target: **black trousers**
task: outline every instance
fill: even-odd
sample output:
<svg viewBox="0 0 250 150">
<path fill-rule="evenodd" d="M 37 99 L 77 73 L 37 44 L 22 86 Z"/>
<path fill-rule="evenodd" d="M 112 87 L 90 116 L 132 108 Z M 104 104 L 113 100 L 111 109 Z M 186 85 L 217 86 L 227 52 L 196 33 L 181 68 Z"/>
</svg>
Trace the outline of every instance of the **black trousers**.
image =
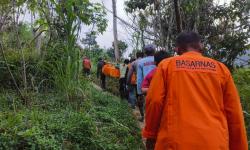
<svg viewBox="0 0 250 150">
<path fill-rule="evenodd" d="M 106 89 L 106 77 L 102 72 L 100 77 L 101 83 L 101 85 L 102 89 Z"/>
<path fill-rule="evenodd" d="M 138 95 L 137 100 L 137 105 L 139 109 L 141 116 L 144 117 L 144 108 L 145 100 L 143 95 Z"/>
<path fill-rule="evenodd" d="M 119 82 L 119 86 L 120 96 L 122 99 L 128 99 L 128 91 L 126 87 L 126 78 L 120 78 Z"/>
<path fill-rule="evenodd" d="M 89 74 L 90 76 L 90 69 L 86 68 L 84 68 L 83 71 L 84 75 L 88 76 Z"/>
</svg>

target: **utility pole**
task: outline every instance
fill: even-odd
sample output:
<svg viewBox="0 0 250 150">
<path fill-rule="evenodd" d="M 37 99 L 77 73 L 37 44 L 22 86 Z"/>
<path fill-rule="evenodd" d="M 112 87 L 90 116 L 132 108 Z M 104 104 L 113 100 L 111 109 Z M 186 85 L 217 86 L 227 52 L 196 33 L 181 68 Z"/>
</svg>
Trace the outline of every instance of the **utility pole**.
<svg viewBox="0 0 250 150">
<path fill-rule="evenodd" d="M 118 43 L 117 27 L 117 15 L 116 4 L 116 0 L 112 0 L 113 14 L 113 29 L 114 39 L 114 43 L 115 57 L 116 61 L 119 61 L 120 57 Z"/>
<path fill-rule="evenodd" d="M 180 11 L 179 1 L 178 0 L 174 0 L 174 4 L 175 12 L 176 19 L 177 29 L 178 33 L 182 32 L 182 25 Z"/>
</svg>

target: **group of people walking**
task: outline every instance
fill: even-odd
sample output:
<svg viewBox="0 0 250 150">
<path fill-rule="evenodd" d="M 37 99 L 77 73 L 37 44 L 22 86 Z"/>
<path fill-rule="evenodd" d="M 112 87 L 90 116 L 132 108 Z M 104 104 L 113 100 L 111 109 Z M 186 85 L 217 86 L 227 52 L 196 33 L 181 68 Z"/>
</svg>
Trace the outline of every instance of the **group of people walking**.
<svg viewBox="0 0 250 150">
<path fill-rule="evenodd" d="M 140 121 L 145 121 L 145 126 L 142 132 L 142 136 L 147 139 L 146 146 L 148 150 L 242 150 L 248 150 L 248 144 L 242 108 L 237 90 L 230 72 L 225 65 L 217 61 L 202 55 L 204 50 L 200 35 L 194 32 L 183 32 L 177 37 L 175 50 L 178 56 L 171 57 L 164 51 L 156 51 L 155 45 L 148 45 L 144 47 L 144 53 L 140 52 L 136 52 L 136 58 L 130 61 L 126 60 L 120 67 L 120 90 L 122 98 L 127 98 L 129 103 L 133 109 L 137 106 L 139 108 L 141 116 Z M 100 67 L 104 64 L 100 63 Z"/>
</svg>

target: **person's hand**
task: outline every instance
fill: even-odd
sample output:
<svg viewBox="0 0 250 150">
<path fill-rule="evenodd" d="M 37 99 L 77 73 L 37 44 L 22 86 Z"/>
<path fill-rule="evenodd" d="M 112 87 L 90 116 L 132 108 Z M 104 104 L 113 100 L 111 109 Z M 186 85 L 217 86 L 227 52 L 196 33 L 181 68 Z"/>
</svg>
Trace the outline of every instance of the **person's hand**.
<svg viewBox="0 0 250 150">
<path fill-rule="evenodd" d="M 156 141 L 156 139 L 149 138 L 147 139 L 146 140 L 146 150 L 154 150 L 155 145 Z"/>
<path fill-rule="evenodd" d="M 149 88 L 142 88 L 142 93 L 145 94 L 146 94 Z"/>
</svg>

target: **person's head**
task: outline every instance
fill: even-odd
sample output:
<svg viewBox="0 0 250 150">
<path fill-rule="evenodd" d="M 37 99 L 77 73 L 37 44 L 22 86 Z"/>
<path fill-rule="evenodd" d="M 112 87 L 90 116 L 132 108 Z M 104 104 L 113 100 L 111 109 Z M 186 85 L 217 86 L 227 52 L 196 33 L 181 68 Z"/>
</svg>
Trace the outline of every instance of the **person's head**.
<svg viewBox="0 0 250 150">
<path fill-rule="evenodd" d="M 176 49 L 178 54 L 182 54 L 188 51 L 195 51 L 202 52 L 203 46 L 201 42 L 201 38 L 199 34 L 195 32 L 191 31 L 192 32 L 183 32 L 179 34 L 176 40 L 176 43 L 177 49 Z"/>
<path fill-rule="evenodd" d="M 144 48 L 144 49 L 146 56 L 153 56 L 155 52 L 156 47 L 154 46 L 156 45 L 150 44 L 148 46 L 147 44 Z"/>
<path fill-rule="evenodd" d="M 136 59 L 135 58 L 131 58 L 130 61 L 130 63 L 134 62 Z"/>
<path fill-rule="evenodd" d="M 143 58 L 144 55 L 143 52 L 139 51 L 136 53 L 136 58 L 138 59 L 139 58 Z"/>
<path fill-rule="evenodd" d="M 125 59 L 124 62 L 124 64 L 129 64 L 129 59 Z"/>
<path fill-rule="evenodd" d="M 164 59 L 169 57 L 168 53 L 166 51 L 162 50 L 157 52 L 154 54 L 154 60 L 156 65 L 157 65 Z"/>
<path fill-rule="evenodd" d="M 101 61 L 104 60 L 100 57 L 99 56 L 98 61 Z"/>
</svg>

